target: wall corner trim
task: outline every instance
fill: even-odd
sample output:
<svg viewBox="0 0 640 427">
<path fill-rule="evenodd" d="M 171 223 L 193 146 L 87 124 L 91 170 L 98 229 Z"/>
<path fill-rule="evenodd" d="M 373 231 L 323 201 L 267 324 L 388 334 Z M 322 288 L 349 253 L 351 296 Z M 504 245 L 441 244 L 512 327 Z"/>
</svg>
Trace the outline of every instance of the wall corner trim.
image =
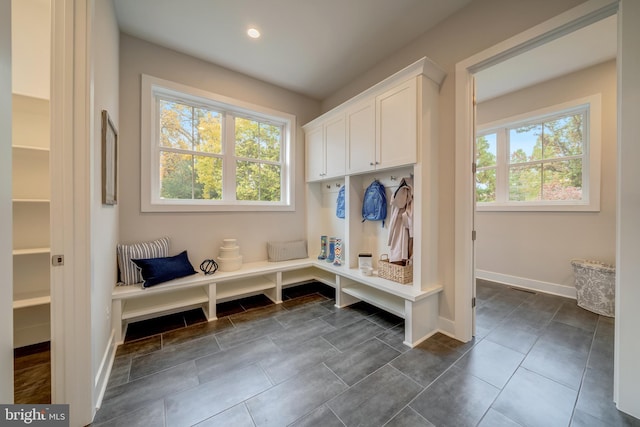
<svg viewBox="0 0 640 427">
<path fill-rule="evenodd" d="M 93 395 L 95 396 L 94 407 L 96 411 L 100 408 L 108 383 L 108 382 L 115 358 L 117 346 L 115 340 L 115 331 L 112 330 L 99 367 L 94 379 L 94 391 Z"/>
</svg>

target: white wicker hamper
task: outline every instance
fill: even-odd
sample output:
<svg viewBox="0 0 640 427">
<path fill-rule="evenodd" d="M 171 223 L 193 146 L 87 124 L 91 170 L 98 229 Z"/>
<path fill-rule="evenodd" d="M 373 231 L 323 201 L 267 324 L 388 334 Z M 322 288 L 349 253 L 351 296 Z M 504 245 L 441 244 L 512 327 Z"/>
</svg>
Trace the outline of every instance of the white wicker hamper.
<svg viewBox="0 0 640 427">
<path fill-rule="evenodd" d="M 615 299 L 615 267 L 601 262 L 581 259 L 575 259 L 571 261 L 575 276 L 575 283 L 577 294 L 577 302 L 578 306 L 598 314 L 609 317 L 614 317 Z"/>
</svg>

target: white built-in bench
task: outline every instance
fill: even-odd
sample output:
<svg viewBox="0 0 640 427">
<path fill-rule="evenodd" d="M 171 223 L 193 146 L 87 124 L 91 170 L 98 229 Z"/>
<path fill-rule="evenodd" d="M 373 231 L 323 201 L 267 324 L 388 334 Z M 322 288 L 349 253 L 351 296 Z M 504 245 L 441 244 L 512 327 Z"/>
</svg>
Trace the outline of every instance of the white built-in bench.
<svg viewBox="0 0 640 427">
<path fill-rule="evenodd" d="M 336 307 L 345 307 L 361 300 L 405 319 L 405 344 L 413 347 L 437 331 L 438 317 L 438 296 L 443 287 L 439 285 L 417 292 L 412 286 L 400 284 L 373 276 L 364 276 L 356 269 L 350 269 L 344 266 L 337 267 L 323 261 L 307 258 L 280 262 L 261 261 L 243 264 L 241 269 L 231 272 L 217 272 L 211 275 L 198 274 L 174 280 L 147 288 L 140 285 L 115 286 L 112 296 L 112 316 L 116 342 L 122 344 L 128 323 L 201 306 L 209 322 L 216 319 L 216 303 L 262 293 L 276 303 L 282 303 L 282 289 L 295 284 L 315 280 L 336 288 Z"/>
</svg>

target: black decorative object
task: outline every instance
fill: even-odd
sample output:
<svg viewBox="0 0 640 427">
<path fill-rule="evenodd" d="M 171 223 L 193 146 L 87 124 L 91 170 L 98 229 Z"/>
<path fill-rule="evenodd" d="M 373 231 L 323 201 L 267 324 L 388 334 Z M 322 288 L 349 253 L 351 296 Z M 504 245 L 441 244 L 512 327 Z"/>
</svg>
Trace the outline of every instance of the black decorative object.
<svg viewBox="0 0 640 427">
<path fill-rule="evenodd" d="M 215 260 L 211 259 L 205 259 L 200 265 L 200 270 L 206 275 L 210 275 L 215 273 L 218 269 L 218 265 Z"/>
</svg>

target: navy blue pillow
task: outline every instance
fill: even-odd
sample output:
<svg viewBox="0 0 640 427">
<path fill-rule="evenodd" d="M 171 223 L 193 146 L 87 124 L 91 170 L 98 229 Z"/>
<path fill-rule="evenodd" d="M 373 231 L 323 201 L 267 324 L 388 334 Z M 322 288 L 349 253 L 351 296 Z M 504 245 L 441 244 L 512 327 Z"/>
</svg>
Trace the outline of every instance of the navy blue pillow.
<svg viewBox="0 0 640 427">
<path fill-rule="evenodd" d="M 140 270 L 143 281 L 142 287 L 148 287 L 174 279 L 196 274 L 188 258 L 186 250 L 176 256 L 145 259 L 132 259 L 131 261 L 137 265 Z"/>
</svg>

